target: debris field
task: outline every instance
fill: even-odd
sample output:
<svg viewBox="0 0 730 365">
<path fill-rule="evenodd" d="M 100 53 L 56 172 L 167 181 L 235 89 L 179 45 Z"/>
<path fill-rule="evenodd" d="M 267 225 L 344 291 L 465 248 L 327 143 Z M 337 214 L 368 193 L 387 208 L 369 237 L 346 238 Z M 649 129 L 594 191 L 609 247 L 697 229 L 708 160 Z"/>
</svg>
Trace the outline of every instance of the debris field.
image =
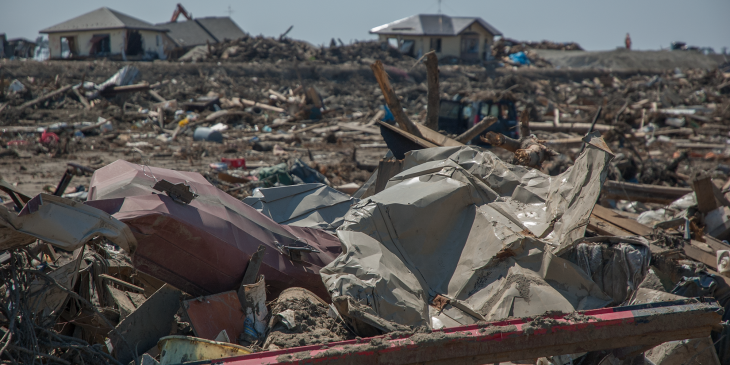
<svg viewBox="0 0 730 365">
<path fill-rule="evenodd" d="M 504 38 L 493 46 L 494 63 L 454 64 L 428 53 L 418 60 L 378 42 L 343 43 L 333 39 L 329 47 L 317 47 L 290 38 L 247 37 L 193 48 L 174 60 L 149 62 L 0 60 L 0 361 L 5 364 L 115 364 L 252 363 L 405 364 L 425 363 L 618 364 L 730 364 L 730 63 L 726 60 L 713 67 L 686 68 L 660 62 L 645 68 L 556 67 L 545 52 L 581 52 L 577 43 L 521 42 Z"/>
</svg>

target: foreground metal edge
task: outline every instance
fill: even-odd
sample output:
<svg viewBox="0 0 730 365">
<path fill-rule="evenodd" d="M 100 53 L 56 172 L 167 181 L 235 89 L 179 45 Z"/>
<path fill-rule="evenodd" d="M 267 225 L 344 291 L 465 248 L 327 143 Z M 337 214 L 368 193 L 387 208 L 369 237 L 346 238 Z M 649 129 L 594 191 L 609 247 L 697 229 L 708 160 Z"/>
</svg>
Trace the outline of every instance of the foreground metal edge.
<svg viewBox="0 0 730 365">
<path fill-rule="evenodd" d="M 395 335 L 370 338 L 264 352 L 244 356 L 187 363 L 185 364 L 223 364 L 238 365 L 261 364 L 409 364 L 418 363 L 439 364 L 443 363 L 480 364 L 609 349 L 641 345 L 656 345 L 669 341 L 708 336 L 713 325 L 720 324 L 723 309 L 713 300 L 690 299 L 678 301 L 599 309 L 567 314 L 545 315 L 541 324 L 531 318 L 525 318 L 452 328 L 426 334 L 415 334 L 400 338 Z"/>
</svg>

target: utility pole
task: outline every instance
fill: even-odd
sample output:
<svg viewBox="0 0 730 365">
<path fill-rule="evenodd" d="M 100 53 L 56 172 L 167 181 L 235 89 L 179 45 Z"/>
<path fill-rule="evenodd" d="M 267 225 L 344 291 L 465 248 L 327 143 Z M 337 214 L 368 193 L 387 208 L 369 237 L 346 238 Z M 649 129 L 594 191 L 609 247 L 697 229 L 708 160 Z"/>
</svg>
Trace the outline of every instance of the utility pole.
<svg viewBox="0 0 730 365">
<path fill-rule="evenodd" d="M 441 8 L 441 4 L 442 0 L 438 0 L 438 14 L 441 14 L 442 13 Z"/>
<path fill-rule="evenodd" d="M 227 12 L 229 17 L 230 17 L 233 12 L 234 12 L 229 4 L 227 11 L 225 12 Z"/>
</svg>

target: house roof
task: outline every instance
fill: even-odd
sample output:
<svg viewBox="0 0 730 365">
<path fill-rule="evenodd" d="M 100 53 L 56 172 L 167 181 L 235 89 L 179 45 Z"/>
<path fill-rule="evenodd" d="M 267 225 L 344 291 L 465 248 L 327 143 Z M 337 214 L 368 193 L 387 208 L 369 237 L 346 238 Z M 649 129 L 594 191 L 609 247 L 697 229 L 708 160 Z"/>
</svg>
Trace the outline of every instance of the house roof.
<svg viewBox="0 0 730 365">
<path fill-rule="evenodd" d="M 151 24 L 141 20 L 105 7 L 103 7 L 42 30 L 39 33 L 52 33 L 89 30 L 116 29 L 155 30 L 156 31 L 166 31 L 166 30 L 158 28 Z"/>
<path fill-rule="evenodd" d="M 425 35 L 454 36 L 460 34 L 473 23 L 478 23 L 494 36 L 502 36 L 501 32 L 479 17 L 452 17 L 440 14 L 420 14 L 405 18 L 383 25 L 371 29 L 370 33 L 374 34 L 397 35 Z"/>
<path fill-rule="evenodd" d="M 238 27 L 234 21 L 228 17 L 208 17 L 204 18 L 198 18 L 181 22 L 176 22 L 157 24 L 156 27 L 169 30 L 168 35 L 178 46 L 183 47 L 193 46 L 206 44 L 206 42 L 215 43 L 221 42 L 226 39 L 233 40 L 246 36 L 246 33 Z"/>
</svg>

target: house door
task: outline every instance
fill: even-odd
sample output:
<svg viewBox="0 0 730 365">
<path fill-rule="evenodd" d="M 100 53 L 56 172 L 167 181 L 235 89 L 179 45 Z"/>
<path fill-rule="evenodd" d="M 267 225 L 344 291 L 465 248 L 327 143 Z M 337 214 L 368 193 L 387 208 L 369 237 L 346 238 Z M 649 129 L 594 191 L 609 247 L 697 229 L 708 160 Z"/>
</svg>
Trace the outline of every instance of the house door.
<svg viewBox="0 0 730 365">
<path fill-rule="evenodd" d="M 467 61 L 479 61 L 479 38 L 478 34 L 474 33 L 466 33 L 462 35 L 461 42 L 461 59 Z"/>
</svg>

